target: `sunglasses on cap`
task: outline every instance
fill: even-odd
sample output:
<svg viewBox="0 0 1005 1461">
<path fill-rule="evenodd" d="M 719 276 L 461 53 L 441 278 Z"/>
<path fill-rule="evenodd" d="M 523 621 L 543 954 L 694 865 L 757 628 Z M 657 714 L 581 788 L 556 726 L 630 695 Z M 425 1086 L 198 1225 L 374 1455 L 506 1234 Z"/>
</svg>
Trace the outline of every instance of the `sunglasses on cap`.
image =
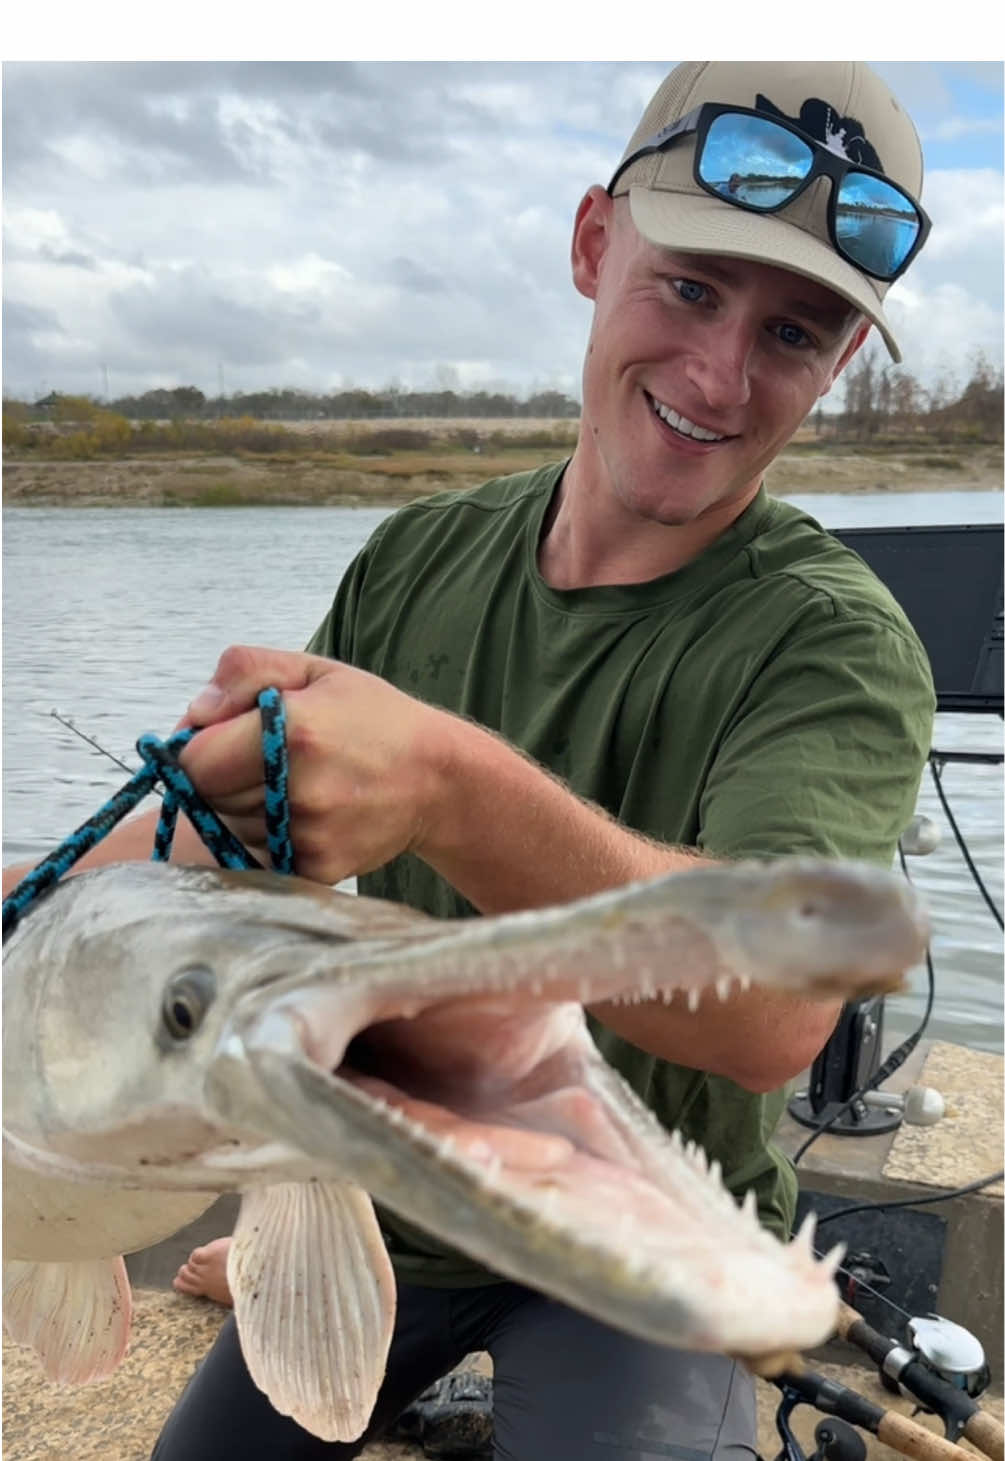
<svg viewBox="0 0 1005 1461">
<path fill-rule="evenodd" d="M 790 123 L 747 108 L 718 103 L 705 103 L 654 135 L 620 164 L 606 190 L 611 196 L 618 179 L 635 161 L 666 149 L 681 136 L 696 133 L 693 167 L 694 181 L 711 196 L 754 213 L 773 214 L 786 207 L 819 176 L 831 178 L 828 212 L 828 231 L 835 251 L 859 270 L 889 283 L 904 271 L 925 242 L 931 221 L 913 197 L 881 173 L 840 157 Z"/>
</svg>

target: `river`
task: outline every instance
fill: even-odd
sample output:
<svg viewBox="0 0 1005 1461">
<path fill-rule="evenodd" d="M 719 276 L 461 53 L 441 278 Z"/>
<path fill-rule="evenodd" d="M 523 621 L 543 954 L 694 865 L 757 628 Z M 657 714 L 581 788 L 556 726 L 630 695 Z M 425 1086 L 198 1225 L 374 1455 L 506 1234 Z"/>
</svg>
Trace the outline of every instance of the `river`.
<svg viewBox="0 0 1005 1461">
<path fill-rule="evenodd" d="M 378 508 L 8 509 L 3 514 L 3 650 L 4 862 L 38 859 L 125 781 L 125 774 L 50 716 L 55 707 L 109 751 L 135 767 L 134 741 L 144 730 L 166 735 L 229 643 L 301 647 L 324 614 L 343 569 L 386 512 Z M 1002 967 L 1000 934 L 971 880 L 926 772 L 918 807 L 941 825 L 943 838 L 935 853 L 910 860 L 910 871 L 933 911 L 936 1003 L 928 1034 L 977 1048 L 1002 1052 Z M 1002 521 L 1001 497 L 992 491 L 790 497 L 830 528 Z M 997 907 L 1003 902 L 1002 776 L 998 766 L 946 765 L 942 779 L 954 814 Z M 997 715 L 939 715 L 933 744 L 940 750 L 999 751 L 1002 725 Z M 906 1034 L 921 1016 L 926 988 L 924 970 L 912 972 L 909 990 L 886 1001 L 887 1031 Z"/>
</svg>

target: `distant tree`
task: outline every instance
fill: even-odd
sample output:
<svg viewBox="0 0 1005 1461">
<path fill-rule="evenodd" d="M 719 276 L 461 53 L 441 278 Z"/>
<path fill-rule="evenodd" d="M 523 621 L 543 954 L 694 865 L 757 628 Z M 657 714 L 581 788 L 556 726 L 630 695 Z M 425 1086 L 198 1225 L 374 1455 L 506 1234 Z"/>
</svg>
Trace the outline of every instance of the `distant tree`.
<svg viewBox="0 0 1005 1461">
<path fill-rule="evenodd" d="M 845 389 L 843 423 L 846 430 L 859 441 L 867 439 L 875 434 L 878 421 L 877 400 L 878 375 L 874 352 L 869 349 L 861 349 L 844 371 Z"/>
<path fill-rule="evenodd" d="M 206 402 L 204 394 L 194 386 L 183 386 L 175 388 L 169 393 L 174 401 L 174 408 L 171 415 L 184 415 L 188 416 L 201 414 Z"/>
<path fill-rule="evenodd" d="M 521 414 L 534 417 L 557 418 L 576 418 L 580 413 L 579 405 L 561 392 L 556 390 L 545 390 L 530 395 L 521 409 Z"/>
<path fill-rule="evenodd" d="M 52 405 L 49 418 L 60 424 L 83 423 L 92 421 L 101 408 L 90 396 L 58 395 Z"/>
<path fill-rule="evenodd" d="M 951 419 L 984 435 L 1000 439 L 1002 435 L 1003 417 L 1003 376 L 1001 368 L 994 368 L 983 352 L 978 352 L 973 359 L 970 377 L 956 401 L 947 406 L 946 413 Z"/>
<path fill-rule="evenodd" d="M 891 373 L 890 398 L 890 414 L 894 425 L 902 432 L 914 432 L 919 428 L 925 405 L 924 393 L 916 379 L 902 367 L 897 367 Z"/>
</svg>

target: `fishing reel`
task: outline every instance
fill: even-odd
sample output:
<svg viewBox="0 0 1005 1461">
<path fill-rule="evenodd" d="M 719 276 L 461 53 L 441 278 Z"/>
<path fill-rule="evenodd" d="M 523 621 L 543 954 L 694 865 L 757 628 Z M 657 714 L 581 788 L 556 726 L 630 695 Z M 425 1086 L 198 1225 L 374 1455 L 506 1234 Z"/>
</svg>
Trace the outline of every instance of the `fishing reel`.
<svg viewBox="0 0 1005 1461">
<path fill-rule="evenodd" d="M 876 1363 L 884 1388 L 914 1401 L 916 1410 L 939 1416 L 946 1434 L 943 1442 L 906 1416 L 877 1405 L 834 1380 L 808 1370 L 780 1375 L 772 1380 L 782 1393 L 775 1420 L 783 1447 L 776 1461 L 865 1461 L 865 1445 L 856 1428 L 869 1432 L 907 1456 L 950 1455 L 961 1434 L 993 1461 L 1001 1461 L 1005 1450 L 1005 1434 L 1000 1423 L 977 1405 L 976 1398 L 989 1386 L 990 1372 L 982 1344 L 968 1329 L 933 1313 L 908 1319 L 905 1341 L 894 1340 L 873 1329 L 853 1308 L 841 1303 L 837 1329 L 839 1336 L 857 1346 Z M 816 1449 L 808 1459 L 791 1429 L 790 1415 L 798 1404 L 808 1404 L 828 1417 L 814 1430 Z"/>
<path fill-rule="evenodd" d="M 786 1390 L 776 1415 L 776 1426 L 782 1441 L 782 1449 L 775 1461 L 866 1461 L 867 1447 L 864 1437 L 853 1425 L 833 1415 L 827 1416 L 816 1425 L 814 1432 L 815 1450 L 808 1456 L 803 1452 L 789 1424 L 789 1415 L 802 1398 Z"/>
<path fill-rule="evenodd" d="M 986 1390 L 990 1382 L 990 1370 L 983 1347 L 975 1335 L 964 1327 L 935 1313 L 910 1318 L 906 1326 L 906 1343 L 890 1349 L 881 1361 L 880 1376 L 884 1387 L 894 1393 L 901 1393 L 917 1399 L 916 1391 L 899 1383 L 899 1378 L 909 1363 L 918 1362 L 934 1376 L 974 1399 Z"/>
</svg>

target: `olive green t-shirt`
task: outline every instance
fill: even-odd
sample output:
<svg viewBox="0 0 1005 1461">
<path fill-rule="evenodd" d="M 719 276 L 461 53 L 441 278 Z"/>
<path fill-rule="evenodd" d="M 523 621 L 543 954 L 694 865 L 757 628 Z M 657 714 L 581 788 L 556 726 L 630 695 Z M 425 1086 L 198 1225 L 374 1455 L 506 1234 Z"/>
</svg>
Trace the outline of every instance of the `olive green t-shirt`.
<svg viewBox="0 0 1005 1461">
<path fill-rule="evenodd" d="M 309 649 L 376 673 L 427 702 L 465 715 L 498 732 L 629 826 L 666 842 L 729 858 L 800 853 L 860 858 L 889 867 L 899 834 L 910 820 L 930 738 L 935 698 L 926 654 L 900 607 L 863 562 L 802 512 L 761 492 L 736 522 L 699 557 L 676 572 L 639 584 L 556 590 L 541 579 L 536 560 L 543 520 L 564 463 L 412 503 L 384 521 L 352 564 Z M 793 1216 L 797 1184 L 791 1164 L 770 1141 L 786 1093 L 752 1094 L 727 1079 L 662 1061 L 590 1020 L 598 1047 L 666 1126 L 701 1144 L 737 1195 L 754 1186 L 763 1222 L 785 1233 Z M 395 1268 L 409 1282 L 459 1284 L 489 1281 L 487 1271 L 388 1213 L 380 1214 Z M 360 891 L 449 917 L 476 911 L 426 864 L 407 854 L 359 880 Z"/>
</svg>

